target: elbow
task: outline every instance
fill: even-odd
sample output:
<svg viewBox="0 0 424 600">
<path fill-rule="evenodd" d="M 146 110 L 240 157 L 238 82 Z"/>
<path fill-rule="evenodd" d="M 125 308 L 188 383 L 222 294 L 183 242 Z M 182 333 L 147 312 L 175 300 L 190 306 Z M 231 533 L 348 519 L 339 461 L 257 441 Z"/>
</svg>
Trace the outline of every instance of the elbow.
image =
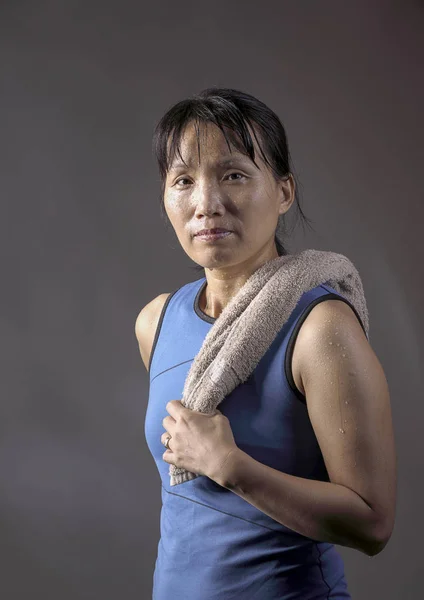
<svg viewBox="0 0 424 600">
<path fill-rule="evenodd" d="M 392 534 L 392 527 L 389 531 L 387 528 L 384 530 L 380 530 L 379 535 L 375 535 L 371 540 L 368 540 L 364 553 L 370 557 L 375 556 L 384 550 L 390 539 Z"/>
<path fill-rule="evenodd" d="M 371 557 L 375 556 L 380 553 L 384 549 L 388 542 L 388 540 L 384 541 L 378 541 L 368 542 L 367 546 L 366 547 L 363 551 L 366 555 Z"/>
</svg>

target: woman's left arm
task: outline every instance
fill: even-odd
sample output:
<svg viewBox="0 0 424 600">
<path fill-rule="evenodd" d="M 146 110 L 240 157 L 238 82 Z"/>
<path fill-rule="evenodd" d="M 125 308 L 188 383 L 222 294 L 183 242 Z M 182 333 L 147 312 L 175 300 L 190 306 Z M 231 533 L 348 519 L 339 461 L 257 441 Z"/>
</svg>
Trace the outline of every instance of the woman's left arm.
<svg viewBox="0 0 424 600">
<path fill-rule="evenodd" d="M 229 489 L 272 518 L 294 531 L 318 541 L 333 543 L 357 549 L 370 556 L 377 554 L 384 548 L 390 538 L 395 522 L 397 465 L 388 386 L 382 366 L 369 343 L 355 314 L 345 302 L 333 299 L 318 303 L 309 314 L 298 334 L 299 370 L 305 392 L 308 414 L 323 456 L 330 482 L 312 480 L 290 475 L 258 462 L 240 449 L 233 452 L 216 482 Z"/>
</svg>

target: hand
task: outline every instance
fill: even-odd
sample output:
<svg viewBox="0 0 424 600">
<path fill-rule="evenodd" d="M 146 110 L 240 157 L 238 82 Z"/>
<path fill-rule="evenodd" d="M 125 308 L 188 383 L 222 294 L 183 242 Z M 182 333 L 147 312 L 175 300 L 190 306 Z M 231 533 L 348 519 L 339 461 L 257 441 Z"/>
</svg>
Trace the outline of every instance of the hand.
<svg viewBox="0 0 424 600">
<path fill-rule="evenodd" d="M 199 475 L 204 475 L 216 481 L 222 469 L 230 454 L 238 448 L 235 442 L 228 418 L 216 409 L 213 415 L 192 410 L 182 405 L 180 400 L 172 400 L 166 404 L 166 409 L 171 415 L 164 418 L 162 423 L 166 430 L 161 437 L 161 441 L 164 445 L 170 433 L 171 437 L 169 444 L 170 450 L 166 449 L 163 455 L 163 461 Z"/>
</svg>

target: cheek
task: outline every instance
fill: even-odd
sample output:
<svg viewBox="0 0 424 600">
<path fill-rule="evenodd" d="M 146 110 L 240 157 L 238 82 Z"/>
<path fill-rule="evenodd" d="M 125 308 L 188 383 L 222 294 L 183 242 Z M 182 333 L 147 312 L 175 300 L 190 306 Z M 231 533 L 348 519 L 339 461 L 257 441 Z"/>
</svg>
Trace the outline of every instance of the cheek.
<svg viewBox="0 0 424 600">
<path fill-rule="evenodd" d="M 175 194 L 169 194 L 166 199 L 164 203 L 165 208 L 170 216 L 172 215 L 174 219 L 178 219 L 179 215 L 183 215 L 186 209 L 188 202 L 181 195 Z"/>
<path fill-rule="evenodd" d="M 183 222 L 183 209 L 182 205 L 174 200 L 169 200 L 164 203 L 164 207 L 169 220 L 175 229 L 180 229 L 181 225 Z"/>
</svg>

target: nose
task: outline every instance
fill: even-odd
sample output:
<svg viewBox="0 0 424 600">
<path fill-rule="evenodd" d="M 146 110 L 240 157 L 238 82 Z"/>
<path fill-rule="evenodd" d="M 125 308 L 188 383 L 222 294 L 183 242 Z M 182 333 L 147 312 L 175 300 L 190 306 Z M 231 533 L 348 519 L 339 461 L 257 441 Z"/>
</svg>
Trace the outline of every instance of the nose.
<svg viewBox="0 0 424 600">
<path fill-rule="evenodd" d="M 223 203 L 219 186 L 215 185 L 209 181 L 198 185 L 195 195 L 195 212 L 196 216 L 220 214 L 225 210 Z"/>
</svg>

